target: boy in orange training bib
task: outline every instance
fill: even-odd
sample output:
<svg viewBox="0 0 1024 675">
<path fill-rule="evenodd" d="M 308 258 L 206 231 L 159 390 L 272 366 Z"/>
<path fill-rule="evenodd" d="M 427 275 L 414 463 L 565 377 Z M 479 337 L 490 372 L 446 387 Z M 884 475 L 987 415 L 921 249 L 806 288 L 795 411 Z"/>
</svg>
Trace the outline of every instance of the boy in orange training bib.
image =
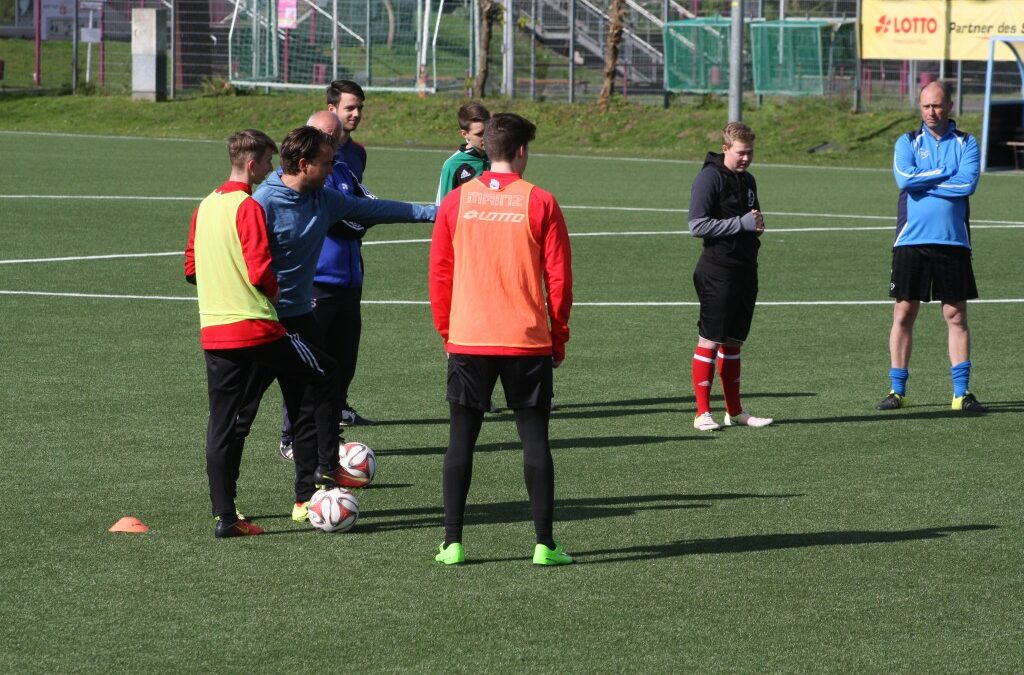
<svg viewBox="0 0 1024 675">
<path fill-rule="evenodd" d="M 567 228 L 559 206 L 553 195 L 521 179 L 528 160 L 528 144 L 535 136 L 536 126 L 518 115 L 501 113 L 486 122 L 483 143 L 492 168 L 450 192 L 441 203 L 433 233 L 430 257 L 429 288 L 434 321 L 448 352 L 448 400 L 450 408 L 450 438 L 444 461 L 443 484 L 445 538 L 434 560 L 447 564 L 458 564 L 465 560 L 462 538 L 465 506 L 471 480 L 473 451 L 496 382 L 500 377 L 509 407 L 513 410 L 524 451 L 524 477 L 530 499 L 536 537 L 533 562 L 539 565 L 565 565 L 573 560 L 553 538 L 554 471 L 548 436 L 553 369 L 564 362 L 572 297 L 571 256 Z"/>
</svg>

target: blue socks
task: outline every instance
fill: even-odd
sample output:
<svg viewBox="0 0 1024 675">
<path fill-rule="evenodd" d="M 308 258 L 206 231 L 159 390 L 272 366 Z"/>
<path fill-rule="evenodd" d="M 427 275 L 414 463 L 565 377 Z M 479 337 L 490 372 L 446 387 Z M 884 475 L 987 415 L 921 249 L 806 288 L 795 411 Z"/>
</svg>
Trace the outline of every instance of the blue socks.
<svg viewBox="0 0 1024 675">
<path fill-rule="evenodd" d="M 890 368 L 889 375 L 891 382 L 891 388 L 893 392 L 901 396 L 906 396 L 906 384 L 909 377 L 909 373 L 907 369 L 903 368 Z"/>
<path fill-rule="evenodd" d="M 958 398 L 964 395 L 968 390 L 971 366 L 971 361 L 968 360 L 951 367 L 951 373 L 954 392 L 954 397 Z"/>
<path fill-rule="evenodd" d="M 958 398 L 964 395 L 968 390 L 972 361 L 965 361 L 951 367 L 951 374 L 954 392 L 954 397 Z M 897 368 L 891 368 L 889 372 L 892 391 L 902 396 L 906 396 L 906 384 L 909 377 L 909 373 L 907 369 Z"/>
</svg>

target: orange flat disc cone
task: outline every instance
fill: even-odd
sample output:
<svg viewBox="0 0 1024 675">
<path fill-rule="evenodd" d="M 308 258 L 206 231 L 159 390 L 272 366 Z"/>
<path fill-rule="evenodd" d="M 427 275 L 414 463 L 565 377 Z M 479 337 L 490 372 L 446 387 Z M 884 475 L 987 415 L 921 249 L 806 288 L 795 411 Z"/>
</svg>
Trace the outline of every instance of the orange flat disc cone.
<svg viewBox="0 0 1024 675">
<path fill-rule="evenodd" d="M 114 525 L 109 528 L 109 532 L 142 533 L 148 532 L 150 529 L 137 518 L 132 516 L 126 516 L 118 520 Z"/>
</svg>

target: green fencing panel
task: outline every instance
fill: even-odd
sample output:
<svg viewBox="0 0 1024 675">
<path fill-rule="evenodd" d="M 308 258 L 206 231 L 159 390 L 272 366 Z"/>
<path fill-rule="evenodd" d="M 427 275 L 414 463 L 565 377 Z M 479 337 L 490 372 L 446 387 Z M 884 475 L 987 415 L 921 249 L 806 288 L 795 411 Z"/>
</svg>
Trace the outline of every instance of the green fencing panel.
<svg viewBox="0 0 1024 675">
<path fill-rule="evenodd" d="M 230 80 L 236 83 L 282 88 L 292 87 L 319 88 L 336 78 L 357 80 L 366 88 L 413 90 L 421 77 L 440 89 L 464 89 L 470 62 L 470 3 L 466 0 L 449 0 L 443 3 L 430 2 L 430 15 L 424 14 L 422 3 L 417 0 L 297 0 L 236 0 L 233 14 L 225 20 L 230 23 Z M 427 29 L 427 50 L 422 47 L 424 23 Z"/>
<path fill-rule="evenodd" d="M 837 63 L 846 64 L 853 55 L 854 24 L 811 20 L 787 20 L 750 23 L 750 36 L 754 89 L 757 94 L 772 95 L 820 95 L 832 88 L 831 84 L 837 75 Z"/>
<path fill-rule="evenodd" d="M 727 93 L 729 85 L 729 48 L 731 32 L 730 20 L 718 17 L 667 22 L 664 27 L 664 51 L 665 57 L 664 84 L 666 91 L 692 93 Z"/>
</svg>

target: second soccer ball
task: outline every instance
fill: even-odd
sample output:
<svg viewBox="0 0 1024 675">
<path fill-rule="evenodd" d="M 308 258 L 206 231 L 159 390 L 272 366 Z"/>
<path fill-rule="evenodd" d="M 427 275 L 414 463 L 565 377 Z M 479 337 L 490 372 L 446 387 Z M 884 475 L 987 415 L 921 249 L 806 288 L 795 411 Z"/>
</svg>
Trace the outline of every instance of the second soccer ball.
<svg viewBox="0 0 1024 675">
<path fill-rule="evenodd" d="M 374 451 L 363 443 L 355 442 L 343 443 L 339 448 L 339 461 L 345 472 L 359 483 L 356 487 L 364 487 L 372 483 L 376 475 L 377 465 Z"/>
</svg>

